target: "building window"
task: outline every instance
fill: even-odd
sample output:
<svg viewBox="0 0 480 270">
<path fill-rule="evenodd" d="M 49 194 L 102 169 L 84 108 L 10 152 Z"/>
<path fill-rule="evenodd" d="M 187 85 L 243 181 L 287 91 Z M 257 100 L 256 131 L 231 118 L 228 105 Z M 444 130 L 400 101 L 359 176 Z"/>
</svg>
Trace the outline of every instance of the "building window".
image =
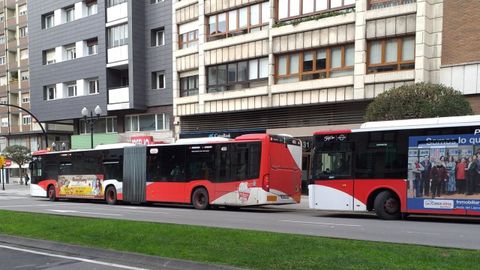
<svg viewBox="0 0 480 270">
<path fill-rule="evenodd" d="M 150 3 L 152 4 L 161 3 L 159 2 L 164 2 L 164 0 L 150 0 Z"/>
<path fill-rule="evenodd" d="M 0 44 L 5 44 L 5 36 L 4 35 L 0 35 Z"/>
<path fill-rule="evenodd" d="M 98 13 L 98 5 L 96 0 L 92 1 L 93 0 L 88 0 L 90 1 L 86 1 L 87 12 L 87 16 L 93 15 Z"/>
<path fill-rule="evenodd" d="M 110 7 L 124 3 L 125 3 L 129 0 L 108 0 L 108 6 Z"/>
<path fill-rule="evenodd" d="M 1 121 L 1 126 L 4 127 L 8 127 L 9 123 L 8 118 L 2 118 Z"/>
<path fill-rule="evenodd" d="M 417 1 L 415 0 L 380 0 L 382 1 L 374 0 L 368 0 L 368 9 L 379 9 L 384 8 L 401 5 L 412 3 L 414 3 Z"/>
<path fill-rule="evenodd" d="M 0 13 L 0 22 L 3 22 L 4 20 L 4 14 L 2 13 Z"/>
<path fill-rule="evenodd" d="M 26 26 L 24 27 L 20 27 L 19 29 L 19 33 L 20 37 L 26 37 L 28 34 L 28 27 Z"/>
<path fill-rule="evenodd" d="M 75 44 L 69 44 L 71 45 L 66 45 L 65 48 L 66 56 L 66 60 L 71 60 L 76 59 L 76 48 Z"/>
<path fill-rule="evenodd" d="M 117 117 L 115 116 L 113 117 L 107 117 L 98 119 L 95 123 L 93 129 L 93 133 L 116 133 L 117 127 Z M 84 134 L 90 133 L 90 132 L 89 126 L 85 125 L 84 119 L 80 120 L 80 128 L 79 133 Z"/>
<path fill-rule="evenodd" d="M 4 97 L 0 98 L 0 104 L 8 104 L 8 100 L 7 97 Z"/>
<path fill-rule="evenodd" d="M 165 78 L 165 74 L 164 71 L 159 71 L 157 72 L 153 72 L 152 75 L 152 89 L 164 89 L 166 86 Z"/>
<path fill-rule="evenodd" d="M 198 95 L 198 74 L 194 76 L 184 77 L 180 78 L 180 97 L 192 96 L 193 95 Z"/>
<path fill-rule="evenodd" d="M 411 69 L 414 69 L 415 63 L 415 36 L 408 36 L 406 37 L 394 38 L 379 40 L 368 41 L 368 72 L 370 73 L 392 71 Z"/>
<path fill-rule="evenodd" d="M 70 83 L 66 83 L 67 91 L 67 96 L 69 97 L 73 97 L 77 96 L 77 87 L 76 82 L 68 82 Z"/>
<path fill-rule="evenodd" d="M 19 16 L 22 16 L 27 15 L 27 6 L 26 4 L 24 5 L 19 6 Z"/>
<path fill-rule="evenodd" d="M 265 2 L 263 3 L 249 6 L 238 9 L 225 12 L 208 17 L 208 40 L 213 40 L 258 31 L 268 28 L 269 18 L 269 2 Z"/>
<path fill-rule="evenodd" d="M 198 30 L 193 30 L 179 35 L 179 48 L 182 49 L 192 47 L 197 45 L 198 43 Z"/>
<path fill-rule="evenodd" d="M 21 60 L 25 60 L 29 58 L 29 53 L 28 49 L 24 49 L 20 50 L 20 58 Z"/>
<path fill-rule="evenodd" d="M 75 20 L 75 11 L 74 6 L 72 6 L 64 8 L 65 16 L 65 22 L 67 22 L 67 23 L 72 21 Z"/>
<path fill-rule="evenodd" d="M 320 79 L 334 77 L 344 76 L 353 74 L 354 58 L 354 44 L 320 49 L 288 54 L 280 55 L 276 57 L 276 79 L 277 83 L 295 82 L 306 80 Z"/>
<path fill-rule="evenodd" d="M 98 40 L 99 39 L 95 38 L 86 41 L 87 47 L 87 55 L 94 55 L 98 53 Z"/>
<path fill-rule="evenodd" d="M 260 86 L 266 85 L 268 76 L 268 58 L 261 58 L 259 59 L 255 59 L 244 61 L 225 64 L 207 67 L 207 86 L 208 84 L 207 92 L 220 92 Z"/>
<path fill-rule="evenodd" d="M 126 45 L 128 44 L 128 24 L 125 24 L 117 26 L 110 28 L 109 27 L 108 34 L 109 32 L 108 39 L 109 37 L 108 44 L 109 48 L 111 48 Z"/>
<path fill-rule="evenodd" d="M 1 76 L 0 79 L 0 86 L 4 86 L 8 83 L 7 82 L 6 76 Z"/>
<path fill-rule="evenodd" d="M 152 47 L 156 46 L 160 46 L 165 44 L 164 31 L 164 27 L 160 27 L 162 28 L 159 28 L 151 30 L 151 45 Z"/>
<path fill-rule="evenodd" d="M 55 85 L 51 85 L 49 86 L 45 86 L 44 89 L 44 100 L 52 100 L 56 99 L 57 95 L 56 91 L 56 87 Z"/>
<path fill-rule="evenodd" d="M 29 79 L 29 71 L 22 71 L 21 74 L 21 80 L 24 81 L 28 81 Z"/>
<path fill-rule="evenodd" d="M 54 15 L 53 13 L 49 13 L 42 16 L 43 29 L 48 29 L 54 26 Z"/>
<path fill-rule="evenodd" d="M 6 63 L 6 57 L 4 56 L 0 56 L 0 65 L 5 65 Z"/>
<path fill-rule="evenodd" d="M 44 51 L 43 55 L 44 59 L 43 58 L 44 65 L 48 65 L 53 64 L 56 62 L 55 51 L 55 49 L 49 49 L 51 50 Z"/>
<path fill-rule="evenodd" d="M 30 99 L 29 95 L 24 95 L 22 98 L 22 103 L 30 103 Z"/>
<path fill-rule="evenodd" d="M 149 115 L 130 115 L 125 117 L 125 131 L 130 132 L 148 131 L 152 131 L 169 130 L 169 119 L 168 115 L 164 114 L 151 114 Z"/>
<path fill-rule="evenodd" d="M 327 12 L 328 11 L 355 7 L 355 0 L 277 0 L 276 2 L 278 11 L 277 16 L 278 20 L 290 19 L 306 15 L 311 15 L 311 14 Z"/>
<path fill-rule="evenodd" d="M 25 116 L 23 116 L 22 119 L 22 124 L 25 125 L 30 125 L 32 121 L 31 120 L 31 116 L 29 115 Z"/>
<path fill-rule="evenodd" d="M 89 94 L 98 94 L 99 92 L 99 82 L 98 78 L 94 78 L 96 79 L 91 79 L 87 80 L 88 82 L 88 88 Z"/>
</svg>

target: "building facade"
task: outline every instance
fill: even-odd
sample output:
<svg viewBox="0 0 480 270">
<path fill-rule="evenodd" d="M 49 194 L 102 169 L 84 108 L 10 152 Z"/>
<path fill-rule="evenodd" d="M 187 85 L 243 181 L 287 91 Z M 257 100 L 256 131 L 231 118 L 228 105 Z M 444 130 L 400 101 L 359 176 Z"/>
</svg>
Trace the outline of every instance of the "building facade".
<svg viewBox="0 0 480 270">
<path fill-rule="evenodd" d="M 183 0 L 174 2 L 172 19 L 173 29 L 173 88 L 176 137 L 225 136 L 247 132 L 287 133 L 304 140 L 304 173 L 308 174 L 310 140 L 314 130 L 355 128 L 361 125 L 367 104 L 381 93 L 394 87 L 421 82 L 443 83 L 463 92 L 471 102 L 476 113 L 480 113 L 478 97 L 480 81 L 478 40 L 480 31 L 480 7 L 476 1 L 410 0 Z"/>
<path fill-rule="evenodd" d="M 103 0 L 79 0 L 57 1 L 30 1 L 30 57 L 32 94 L 32 110 L 42 121 L 53 122 L 70 122 L 75 128 L 76 135 L 72 136 L 72 148 L 90 148 L 90 129 L 94 132 L 94 144 L 121 142 L 130 142 L 132 138 L 159 141 L 169 141 L 173 137 L 170 129 L 172 118 L 171 17 L 171 1 Z M 94 122 L 92 127 L 82 117 L 82 108 L 87 108 L 88 112 L 93 112 L 97 105 L 102 111 L 97 119 L 93 113 Z"/>
</svg>

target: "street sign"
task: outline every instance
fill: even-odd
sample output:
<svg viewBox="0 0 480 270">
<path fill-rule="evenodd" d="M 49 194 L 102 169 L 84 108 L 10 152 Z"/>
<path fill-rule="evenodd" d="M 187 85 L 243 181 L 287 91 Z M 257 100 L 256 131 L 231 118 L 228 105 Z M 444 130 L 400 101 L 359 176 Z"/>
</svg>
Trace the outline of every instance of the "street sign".
<svg viewBox="0 0 480 270">
<path fill-rule="evenodd" d="M 12 164 L 11 160 L 5 159 L 4 164 L 5 167 L 8 167 L 12 165 Z"/>
</svg>

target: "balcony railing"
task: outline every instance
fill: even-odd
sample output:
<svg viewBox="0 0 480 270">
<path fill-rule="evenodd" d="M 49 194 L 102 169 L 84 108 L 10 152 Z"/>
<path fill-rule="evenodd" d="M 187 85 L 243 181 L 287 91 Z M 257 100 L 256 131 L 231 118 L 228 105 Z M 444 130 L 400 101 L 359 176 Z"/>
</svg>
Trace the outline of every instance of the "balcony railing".
<svg viewBox="0 0 480 270">
<path fill-rule="evenodd" d="M 396 6 L 408 4 L 417 2 L 415 1 L 417 0 L 369 0 L 368 3 L 368 9 L 379 9 Z"/>
<path fill-rule="evenodd" d="M 128 87 L 115 88 L 111 88 L 107 91 L 109 92 L 108 99 L 108 103 L 111 104 L 124 103 L 128 103 L 129 101 L 129 87 L 127 86 Z"/>
</svg>

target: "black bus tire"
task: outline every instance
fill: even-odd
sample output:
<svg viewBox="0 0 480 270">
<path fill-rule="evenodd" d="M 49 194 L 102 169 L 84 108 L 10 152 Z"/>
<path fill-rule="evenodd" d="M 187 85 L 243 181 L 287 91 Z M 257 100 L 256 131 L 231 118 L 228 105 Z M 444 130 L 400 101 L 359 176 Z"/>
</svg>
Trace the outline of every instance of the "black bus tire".
<svg viewBox="0 0 480 270">
<path fill-rule="evenodd" d="M 392 192 L 388 191 L 381 191 L 376 197 L 374 201 L 374 206 L 377 216 L 383 219 L 388 220 L 397 220 L 401 218 L 401 209 L 400 202 L 397 196 L 395 196 Z"/>
<path fill-rule="evenodd" d="M 55 186 L 53 185 L 49 185 L 51 186 L 48 186 L 47 192 L 47 196 L 50 201 L 55 201 L 57 200 Z"/>
<path fill-rule="evenodd" d="M 207 190 L 204 188 L 198 188 L 193 191 L 191 199 L 192 201 L 192 205 L 193 205 L 195 209 L 204 210 L 209 208 L 209 196 Z"/>
<path fill-rule="evenodd" d="M 110 185 L 110 186 L 107 187 L 105 191 L 105 200 L 109 205 L 113 205 L 117 204 L 117 194 L 116 189 L 115 187 Z"/>
</svg>

